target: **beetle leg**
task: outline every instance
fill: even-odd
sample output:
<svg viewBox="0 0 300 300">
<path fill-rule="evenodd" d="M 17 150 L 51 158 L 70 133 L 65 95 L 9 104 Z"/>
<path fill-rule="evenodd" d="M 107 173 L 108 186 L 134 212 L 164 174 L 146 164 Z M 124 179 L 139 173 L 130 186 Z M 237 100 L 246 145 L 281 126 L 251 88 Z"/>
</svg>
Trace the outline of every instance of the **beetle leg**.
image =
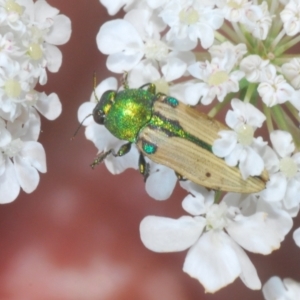
<svg viewBox="0 0 300 300">
<path fill-rule="evenodd" d="M 140 154 L 139 160 L 138 164 L 140 173 L 142 174 L 144 178 L 144 181 L 145 183 L 149 175 L 150 169 L 149 163 L 147 163 L 145 159 L 143 154 L 141 152 Z"/>
<path fill-rule="evenodd" d="M 117 157 L 122 156 L 126 154 L 130 151 L 131 147 L 131 143 L 127 143 L 123 145 L 122 145 L 116 153 L 115 154 L 114 149 L 111 149 L 105 152 L 102 152 L 98 155 L 90 166 L 94 169 L 96 165 L 100 164 L 107 156 L 111 154 L 115 157 Z"/>
<path fill-rule="evenodd" d="M 186 181 L 187 179 L 180 174 L 175 171 L 174 171 L 176 176 L 179 181 Z"/>
<path fill-rule="evenodd" d="M 125 90 L 129 89 L 128 80 L 128 72 L 126 71 L 124 71 L 123 77 L 122 84 Z"/>
<path fill-rule="evenodd" d="M 131 147 L 131 143 L 125 143 L 127 144 L 123 144 L 119 149 L 116 154 L 115 152 L 114 154 L 114 151 L 112 151 L 112 153 L 115 157 L 122 156 L 126 154 L 130 151 Z"/>
<path fill-rule="evenodd" d="M 148 88 L 147 90 L 154 95 L 156 94 L 156 85 L 152 83 L 151 83 Z"/>
<path fill-rule="evenodd" d="M 89 166 L 93 167 L 91 168 L 94 169 L 96 165 L 100 164 L 105 158 L 113 152 L 113 149 L 111 149 L 105 152 L 102 152 L 99 154 L 97 156 L 94 160 L 92 164 Z"/>
<path fill-rule="evenodd" d="M 148 87 L 147 90 L 148 91 L 152 94 L 155 95 L 156 93 L 156 85 L 153 83 L 147 83 L 145 84 L 138 88 L 140 89 L 144 89 L 142 88 Z"/>
</svg>

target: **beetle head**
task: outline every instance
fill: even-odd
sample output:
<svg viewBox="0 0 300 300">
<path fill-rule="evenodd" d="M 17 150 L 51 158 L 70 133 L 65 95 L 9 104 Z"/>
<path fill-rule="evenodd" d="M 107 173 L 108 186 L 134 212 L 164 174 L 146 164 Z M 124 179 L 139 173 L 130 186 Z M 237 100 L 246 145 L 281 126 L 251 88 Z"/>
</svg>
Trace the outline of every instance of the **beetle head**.
<svg viewBox="0 0 300 300">
<path fill-rule="evenodd" d="M 106 116 L 109 112 L 109 111 L 112 106 L 114 102 L 114 97 L 115 99 L 116 92 L 112 90 L 107 90 L 109 91 L 104 92 L 100 100 L 95 107 L 92 114 L 95 122 L 99 124 L 104 125 L 105 120 Z"/>
</svg>

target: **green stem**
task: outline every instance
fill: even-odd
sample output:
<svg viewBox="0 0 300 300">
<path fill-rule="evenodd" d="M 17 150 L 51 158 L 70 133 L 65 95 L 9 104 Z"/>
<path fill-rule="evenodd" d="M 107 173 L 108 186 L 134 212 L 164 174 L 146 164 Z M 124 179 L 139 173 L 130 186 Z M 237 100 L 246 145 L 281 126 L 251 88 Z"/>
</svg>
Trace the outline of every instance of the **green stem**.
<svg viewBox="0 0 300 300">
<path fill-rule="evenodd" d="M 278 9 L 279 4 L 278 1 L 267 1 L 268 3 L 269 10 L 271 15 L 273 15 Z"/>
<path fill-rule="evenodd" d="M 300 55 L 295 54 L 293 55 L 286 55 L 276 58 L 273 60 L 272 61 L 273 64 L 279 66 L 281 66 L 283 64 L 291 61 L 291 59 L 296 58 L 300 58 Z"/>
<path fill-rule="evenodd" d="M 239 42 L 245 43 L 247 46 L 247 48 L 249 48 L 248 45 L 249 47 L 249 43 L 248 41 L 245 37 L 245 33 L 243 33 L 243 32 L 237 23 L 233 22 L 231 24 L 234 30 L 236 35 L 237 35 Z"/>
<path fill-rule="evenodd" d="M 240 40 L 236 32 L 233 28 L 229 26 L 227 22 L 224 22 L 223 26 L 221 27 L 222 31 L 224 31 L 228 37 L 227 40 L 229 40 L 235 44 L 241 43 L 240 42 Z"/>
<path fill-rule="evenodd" d="M 298 151 L 300 150 L 300 140 L 299 135 L 300 137 L 300 131 L 299 127 L 295 124 L 294 120 L 284 111 L 283 112 L 285 116 L 285 119 L 289 127 L 289 131 L 293 138 L 294 143 Z M 288 108 L 294 118 L 295 116 L 298 121 L 299 121 L 299 116 L 297 113 L 296 117 L 294 114 L 295 110 L 293 106 L 291 104 L 285 103 L 287 108 Z M 289 106 L 291 107 L 288 107 Z"/>
<path fill-rule="evenodd" d="M 220 190 L 216 190 L 215 193 L 214 202 L 215 204 L 219 204 L 221 201 L 222 192 Z"/>
<path fill-rule="evenodd" d="M 281 31 L 276 37 L 273 41 L 270 47 L 272 52 L 273 50 L 274 52 L 274 49 L 280 41 L 284 36 L 286 34 L 284 29 L 281 30 Z"/>
<path fill-rule="evenodd" d="M 300 35 L 290 40 L 290 41 L 279 47 L 278 47 L 276 51 L 273 52 L 275 52 L 275 56 L 279 56 L 287 50 L 295 45 L 299 42 L 300 42 Z"/>
<path fill-rule="evenodd" d="M 215 39 L 219 41 L 221 43 L 222 43 L 228 40 L 224 35 L 217 31 L 214 32 Z"/>
<path fill-rule="evenodd" d="M 300 117 L 298 112 L 295 108 L 290 102 L 286 102 L 285 104 L 288 109 L 293 116 L 296 120 L 297 121 L 300 123 Z"/>
<path fill-rule="evenodd" d="M 208 60 L 210 61 L 211 59 L 210 54 L 208 52 L 204 52 L 198 51 L 200 52 L 194 52 L 194 53 L 196 57 L 196 61 L 203 61 Z"/>
<path fill-rule="evenodd" d="M 271 108 L 272 112 L 272 114 L 273 118 L 279 129 L 284 130 L 289 132 L 289 127 L 285 119 L 285 116 L 281 106 L 280 105 L 276 105 Z"/>
<path fill-rule="evenodd" d="M 263 105 L 263 110 L 266 117 L 266 121 L 267 127 L 269 134 L 273 131 L 274 131 L 273 123 L 272 120 L 271 111 L 269 107 L 267 107 L 264 103 Z"/>
<path fill-rule="evenodd" d="M 218 103 L 219 104 L 217 104 L 209 111 L 207 115 L 210 117 L 214 118 L 228 103 L 229 102 L 230 102 L 233 96 L 231 95 L 233 94 L 228 94 L 230 95 L 227 95 L 223 101 Z"/>
<path fill-rule="evenodd" d="M 244 98 L 244 102 L 251 102 L 251 99 L 253 94 L 257 87 L 257 84 L 253 83 L 249 83 L 249 85 L 248 85 L 246 93 Z"/>
</svg>

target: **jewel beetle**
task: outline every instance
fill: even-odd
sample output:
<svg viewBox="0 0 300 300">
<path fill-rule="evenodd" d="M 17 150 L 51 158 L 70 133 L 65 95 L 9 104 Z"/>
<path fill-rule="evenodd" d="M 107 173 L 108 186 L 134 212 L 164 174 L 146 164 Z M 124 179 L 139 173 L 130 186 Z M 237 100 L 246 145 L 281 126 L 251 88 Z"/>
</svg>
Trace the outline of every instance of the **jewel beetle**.
<svg viewBox="0 0 300 300">
<path fill-rule="evenodd" d="M 180 178 L 185 178 L 210 189 L 230 192 L 245 193 L 253 193 L 263 190 L 269 177 L 265 169 L 260 176 L 250 177 L 246 180 L 242 178 L 239 168 L 228 166 L 223 159 L 214 155 L 212 151 L 213 141 L 219 138 L 218 134 L 219 130 L 228 130 L 229 128 L 220 122 L 195 109 L 180 102 L 176 99 L 161 93 L 156 93 L 155 84 L 149 83 L 137 89 L 131 89 L 125 84 L 125 89 L 119 92 L 111 90 L 105 92 L 95 107 L 92 114 L 95 122 L 104 126 L 117 138 L 128 141 L 115 153 L 113 149 L 100 153 L 91 165 L 92 169 L 109 155 L 122 156 L 130 151 L 131 144 L 135 143 L 140 152 L 139 169 L 146 179 L 149 173 L 149 168 L 143 156 L 146 156 L 155 162 L 172 168 Z"/>
</svg>

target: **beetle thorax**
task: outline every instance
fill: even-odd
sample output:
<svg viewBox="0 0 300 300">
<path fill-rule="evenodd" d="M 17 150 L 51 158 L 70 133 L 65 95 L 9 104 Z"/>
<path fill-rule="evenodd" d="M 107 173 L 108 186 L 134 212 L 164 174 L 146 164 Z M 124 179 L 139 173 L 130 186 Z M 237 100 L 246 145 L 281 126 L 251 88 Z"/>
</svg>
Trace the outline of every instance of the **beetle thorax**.
<svg viewBox="0 0 300 300">
<path fill-rule="evenodd" d="M 114 103 L 110 109 L 106 117 L 105 124 L 106 127 L 113 135 L 122 140 L 126 140 L 131 142 L 135 142 L 138 134 L 141 129 L 151 120 L 152 114 L 153 95 L 148 92 L 144 90 L 133 90 L 129 89 L 118 93 L 114 99 Z"/>
</svg>

